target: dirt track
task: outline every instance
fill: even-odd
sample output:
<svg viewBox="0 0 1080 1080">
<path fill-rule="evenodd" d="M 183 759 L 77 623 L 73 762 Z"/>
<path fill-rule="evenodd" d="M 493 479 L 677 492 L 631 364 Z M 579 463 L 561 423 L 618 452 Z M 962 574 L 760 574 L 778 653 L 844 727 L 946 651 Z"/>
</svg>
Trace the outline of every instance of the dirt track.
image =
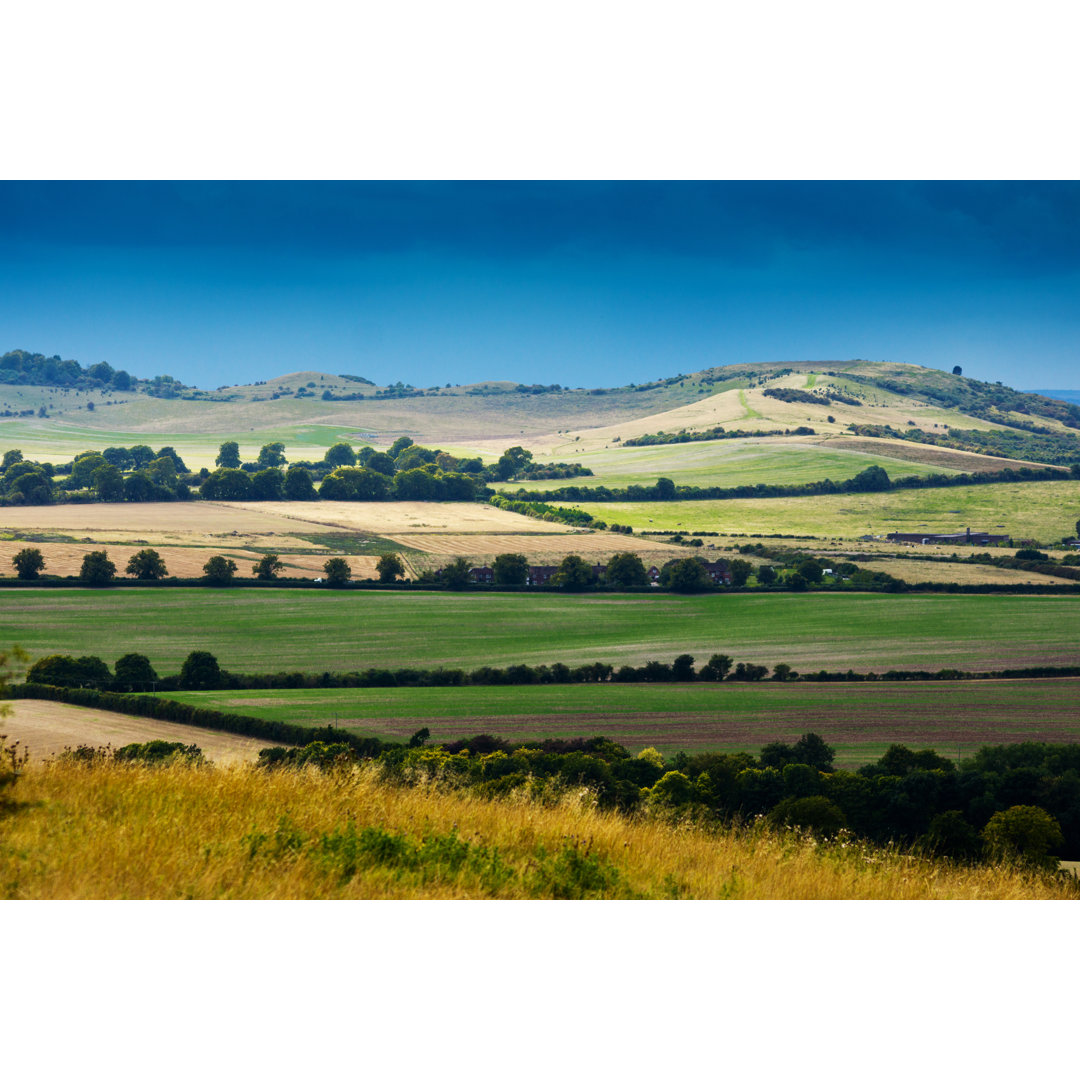
<svg viewBox="0 0 1080 1080">
<path fill-rule="evenodd" d="M 11 702 L 12 714 L 0 720 L 0 731 L 8 735 L 8 748 L 16 740 L 31 752 L 31 760 L 39 762 L 70 747 L 84 745 L 118 747 L 135 742 L 145 742 L 158 739 L 199 745 L 207 759 L 219 763 L 226 763 L 255 760 L 259 750 L 275 744 L 262 740 L 163 721 L 136 717 L 47 701 L 19 700 Z"/>
</svg>

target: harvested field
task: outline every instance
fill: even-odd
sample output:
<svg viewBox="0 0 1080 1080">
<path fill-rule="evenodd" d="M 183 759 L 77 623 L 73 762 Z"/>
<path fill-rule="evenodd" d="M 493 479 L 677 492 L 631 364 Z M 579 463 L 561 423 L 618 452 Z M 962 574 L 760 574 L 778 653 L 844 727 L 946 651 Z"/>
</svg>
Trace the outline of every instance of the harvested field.
<svg viewBox="0 0 1080 1080">
<path fill-rule="evenodd" d="M 201 504 L 265 515 L 276 522 L 286 522 L 290 531 L 305 532 L 296 524 L 317 525 L 329 529 L 342 528 L 385 535 L 407 530 L 421 532 L 568 533 L 573 531 L 569 526 L 526 517 L 482 503 L 396 501 L 384 502 L 318 502 L 277 502 Z"/>
<path fill-rule="evenodd" d="M 284 577 L 315 577 L 323 575 L 324 566 L 329 558 L 342 558 L 349 565 L 354 580 L 379 577 L 376 567 L 379 560 L 377 556 L 330 555 L 298 555 L 290 553 L 279 553 L 284 567 L 279 576 Z M 406 578 L 412 579 L 415 575 L 408 568 L 407 560 L 402 559 L 406 566 Z"/>
<path fill-rule="evenodd" d="M 858 562 L 859 568 L 877 572 L 884 572 L 909 583 L 932 582 L 968 584 L 995 584 L 1008 585 L 1031 584 L 1076 584 L 1072 579 L 1002 567 L 989 566 L 977 563 L 920 561 L 905 559 L 878 559 Z"/>
<path fill-rule="evenodd" d="M 118 747 L 132 743 L 160 740 L 198 745 L 208 759 L 220 763 L 255 760 L 259 750 L 275 744 L 263 740 L 190 726 L 47 701 L 19 700 L 10 703 L 13 711 L 3 721 L 3 730 L 9 737 L 9 745 L 17 739 L 21 748 L 28 748 L 34 762 L 61 752 L 66 748 L 81 745 Z"/>
<path fill-rule="evenodd" d="M 429 554 L 450 555 L 495 555 L 503 553 L 549 553 L 561 557 L 571 553 L 586 555 L 627 551 L 642 553 L 659 553 L 671 558 L 679 556 L 670 546 L 622 534 L 590 531 L 556 536 L 540 534 L 505 534 L 485 535 L 480 533 L 462 534 L 383 534 L 386 539 L 418 549 Z"/>
<path fill-rule="evenodd" d="M 118 576 L 124 576 L 128 560 L 139 550 L 148 545 L 138 544 L 108 546 L 100 544 L 0 541 L 0 576 L 15 577 L 11 559 L 16 553 L 26 547 L 37 547 L 45 560 L 45 574 L 62 576 L 79 575 L 83 558 L 89 552 L 104 549 L 116 567 Z M 222 555 L 237 562 L 241 574 L 249 572 L 248 565 L 260 558 L 260 554 L 242 549 L 210 547 L 181 547 L 153 546 L 164 561 L 170 576 L 193 578 L 202 577 L 204 564 L 213 555 Z"/>
</svg>

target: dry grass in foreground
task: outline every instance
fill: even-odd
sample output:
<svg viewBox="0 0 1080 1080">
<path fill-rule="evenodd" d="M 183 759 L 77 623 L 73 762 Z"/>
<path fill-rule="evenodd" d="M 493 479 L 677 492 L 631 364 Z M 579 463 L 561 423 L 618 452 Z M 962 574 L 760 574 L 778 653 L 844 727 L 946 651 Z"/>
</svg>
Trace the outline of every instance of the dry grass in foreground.
<svg viewBox="0 0 1080 1080">
<path fill-rule="evenodd" d="M 494 801 L 459 792 L 387 784 L 372 766 L 341 771 L 262 771 L 250 766 L 210 767 L 54 763 L 26 770 L 0 820 L 0 895 L 9 898 L 340 898 L 432 898 L 1061 899 L 1080 896 L 1076 883 L 1009 867 L 965 868 L 843 842 L 829 845 L 760 828 L 716 832 L 653 820 L 634 821 L 592 810 L 585 795 L 570 796 L 550 807 L 525 798 Z"/>
</svg>

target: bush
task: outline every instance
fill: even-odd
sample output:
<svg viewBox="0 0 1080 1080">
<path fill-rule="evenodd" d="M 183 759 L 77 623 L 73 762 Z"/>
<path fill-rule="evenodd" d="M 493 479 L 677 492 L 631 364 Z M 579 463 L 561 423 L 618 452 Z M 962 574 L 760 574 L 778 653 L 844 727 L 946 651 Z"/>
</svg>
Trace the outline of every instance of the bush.
<svg viewBox="0 0 1080 1080">
<path fill-rule="evenodd" d="M 826 797 L 821 795 L 785 799 L 778 803 L 768 815 L 769 821 L 778 826 L 792 826 L 809 830 L 816 835 L 826 837 L 833 836 L 846 826 L 846 817 L 837 805 Z"/>
<path fill-rule="evenodd" d="M 1040 807 L 1025 805 L 1017 805 L 995 813 L 983 830 L 982 835 L 990 854 L 999 858 L 1012 859 L 1053 870 L 1057 864 L 1057 860 L 1050 856 L 1048 852 L 1059 847 L 1065 842 L 1060 826 L 1054 817 Z"/>
</svg>

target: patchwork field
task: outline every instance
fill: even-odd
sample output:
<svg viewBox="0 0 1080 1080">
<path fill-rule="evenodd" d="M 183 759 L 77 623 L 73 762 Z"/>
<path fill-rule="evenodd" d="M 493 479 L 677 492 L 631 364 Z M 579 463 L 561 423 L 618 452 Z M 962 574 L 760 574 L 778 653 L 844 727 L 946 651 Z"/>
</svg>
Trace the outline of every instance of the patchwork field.
<svg viewBox="0 0 1080 1080">
<path fill-rule="evenodd" d="M 754 752 L 775 739 L 793 742 L 808 731 L 816 732 L 838 751 L 838 764 L 852 766 L 877 759 L 891 743 L 900 742 L 913 748 L 931 747 L 955 760 L 981 745 L 1028 741 L 1067 742 L 1080 738 L 1080 714 L 1075 707 L 1080 679 L 979 682 L 832 684 L 584 684 L 548 686 L 359 689 L 174 693 L 163 695 L 201 706 L 262 718 L 313 726 L 330 724 L 361 735 L 403 740 L 425 725 L 437 742 L 487 733 L 517 740 L 603 735 L 636 751 L 652 745 L 667 755 L 678 751 L 743 750 Z"/>
<path fill-rule="evenodd" d="M 256 759 L 260 749 L 274 744 L 263 740 L 232 734 L 48 701 L 20 700 L 10 703 L 12 711 L 2 722 L 2 729 L 9 737 L 9 745 L 18 739 L 21 750 L 28 749 L 35 763 L 79 745 L 117 748 L 135 742 L 159 740 L 198 745 L 208 759 L 222 764 Z"/>
<path fill-rule="evenodd" d="M 563 662 L 569 665 L 596 662 L 637 665 L 690 652 L 702 664 L 715 652 L 770 666 L 783 661 L 802 671 L 966 668 L 984 670 L 1045 664 L 1080 664 L 1080 597 L 1069 596 L 821 594 L 645 595 L 532 593 L 338 592 L 331 590 L 215 590 L 199 588 L 89 590 L 32 588 L 0 591 L 0 646 L 18 642 L 36 658 L 49 654 L 100 655 L 110 663 L 130 650 L 145 653 L 161 674 L 175 673 L 190 650 L 207 649 L 229 670 L 251 672 L 353 670 L 374 667 L 474 667 Z"/>
<path fill-rule="evenodd" d="M 991 584 L 1000 585 L 1016 585 L 1077 584 L 1074 580 L 1045 574 L 1031 573 L 1021 570 L 963 562 L 940 562 L 899 559 L 872 559 L 858 562 L 859 568 L 877 572 L 884 572 L 911 584 L 923 582 L 950 583 L 973 585 Z"/>
<path fill-rule="evenodd" d="M 881 535 L 895 531 L 929 531 L 952 532 L 970 528 L 1053 542 L 1066 535 L 1075 536 L 1075 524 L 1080 512 L 1080 481 L 1057 481 L 807 497 L 654 502 L 569 503 L 601 517 L 610 524 L 631 524 L 636 530 L 671 529 L 714 531 L 727 535 L 774 534 L 853 538 L 864 534 Z"/>
</svg>

